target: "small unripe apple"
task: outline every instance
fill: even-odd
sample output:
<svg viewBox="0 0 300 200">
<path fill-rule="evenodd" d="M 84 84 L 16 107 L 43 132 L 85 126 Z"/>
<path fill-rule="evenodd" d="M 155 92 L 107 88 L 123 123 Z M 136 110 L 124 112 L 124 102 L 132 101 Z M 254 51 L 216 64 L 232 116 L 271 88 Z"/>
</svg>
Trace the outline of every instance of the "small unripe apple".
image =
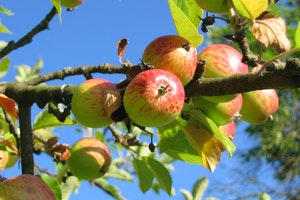
<svg viewBox="0 0 300 200">
<path fill-rule="evenodd" d="M 182 82 L 183 85 L 185 85 L 190 81 L 191 81 L 194 75 L 196 69 L 197 63 L 197 51 L 195 47 L 193 47 L 191 43 L 184 38 L 180 36 L 176 35 L 165 35 L 167 36 L 162 36 L 155 39 L 148 44 L 144 51 L 142 58 L 143 62 L 152 65 L 157 69 L 161 69 L 169 71 L 176 75 Z"/>
<path fill-rule="evenodd" d="M 61 6 L 63 6 L 67 8 L 74 8 L 78 6 L 83 3 L 84 0 L 61 0 Z"/>
<path fill-rule="evenodd" d="M 229 8 L 227 2 L 227 0 L 196 0 L 196 3 L 203 9 L 209 12 L 220 13 L 220 14 L 229 13 Z"/>
<path fill-rule="evenodd" d="M 240 110 L 242 106 L 243 101 L 242 96 L 240 93 L 237 97 L 230 101 L 217 103 L 209 101 L 199 96 L 191 98 L 195 109 L 198 109 L 202 111 L 205 115 L 211 119 L 218 125 L 223 125 L 228 123 L 233 120 L 235 116 Z"/>
<path fill-rule="evenodd" d="M 182 109 L 184 104 L 185 96 L 184 88 L 180 80 L 172 73 L 168 71 L 159 69 L 151 69 L 142 72 L 135 76 L 135 78 L 130 82 L 126 88 L 123 101 L 125 109 L 130 119 L 137 124 L 141 126 L 150 127 L 156 127 L 164 125 L 174 120 L 180 113 Z"/>
<path fill-rule="evenodd" d="M 224 44 L 213 44 L 206 47 L 199 52 L 197 58 L 205 61 L 205 67 L 203 77 L 207 78 L 224 77 L 239 73 L 248 73 L 248 66 L 242 62 L 243 55 L 239 51 L 232 47 L 228 45 Z M 236 98 L 236 93 L 235 95 L 215 96 L 203 97 L 210 101 L 217 102 L 222 102 Z"/>
<path fill-rule="evenodd" d="M 105 143 L 95 138 L 89 137 L 82 139 L 78 141 L 70 147 L 71 156 L 67 160 L 67 164 L 72 175 L 73 175 L 80 179 L 87 180 L 92 180 L 101 177 L 106 173 L 109 168 L 111 161 L 111 154 Z"/>
<path fill-rule="evenodd" d="M 243 99 L 243 105 L 240 112 L 242 119 L 252 124 L 257 124 L 265 122 L 268 118 L 270 118 L 273 113 L 278 109 L 279 105 L 279 100 L 278 95 L 275 89 L 265 89 L 263 90 L 257 90 L 243 93 L 242 95 Z"/>
<path fill-rule="evenodd" d="M 0 150 L 0 172 L 4 170 L 5 169 L 8 162 L 8 155 L 7 151 Z"/>
<path fill-rule="evenodd" d="M 79 122 L 85 126 L 93 128 L 98 128 L 103 127 L 109 125 L 112 121 L 105 108 L 105 95 L 107 91 L 111 90 L 115 90 L 118 88 L 114 84 L 107 80 L 100 78 L 94 78 L 85 81 L 78 86 L 75 90 L 71 102 L 72 112 L 75 117 Z"/>
<path fill-rule="evenodd" d="M 23 175 L 16 176 L 11 178 L 7 179 L 0 183 L 0 199 L 3 200 L 16 200 L 20 199 L 25 200 L 54 200 L 56 199 L 54 194 L 48 185 L 39 178 L 35 176 L 23 174 Z"/>
</svg>

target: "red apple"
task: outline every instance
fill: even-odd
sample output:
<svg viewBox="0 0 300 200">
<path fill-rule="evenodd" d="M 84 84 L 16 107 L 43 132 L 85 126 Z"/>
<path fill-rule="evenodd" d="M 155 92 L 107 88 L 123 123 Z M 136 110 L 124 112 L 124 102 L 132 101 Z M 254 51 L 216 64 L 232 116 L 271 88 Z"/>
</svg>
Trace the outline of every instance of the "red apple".
<svg viewBox="0 0 300 200">
<path fill-rule="evenodd" d="M 203 75 L 203 77 L 207 78 L 222 77 L 228 76 L 239 73 L 244 73 L 248 72 L 248 66 L 241 61 L 243 57 L 241 53 L 234 48 L 228 45 L 222 44 L 213 44 L 206 47 L 199 53 L 197 57 L 205 61 L 206 63 Z M 221 102 L 231 100 L 235 98 L 236 94 L 235 95 L 215 96 L 203 97 L 210 101 Z"/>
<path fill-rule="evenodd" d="M 130 119 L 137 124 L 142 126 L 151 127 L 156 127 L 164 125 L 174 120 L 180 113 L 182 109 L 184 104 L 185 96 L 184 88 L 180 80 L 172 73 L 168 71 L 159 69 L 152 69 L 141 72 L 137 75 L 129 84 L 126 88 L 123 101 L 125 109 Z"/>
<path fill-rule="evenodd" d="M 78 141 L 70 147 L 71 156 L 67 160 L 67 164 L 72 175 L 73 175 L 80 179 L 88 180 L 92 180 L 101 177 L 106 173 L 109 168 L 111 161 L 111 154 L 105 143 L 95 138 L 88 137 L 82 139 Z"/>
<path fill-rule="evenodd" d="M 203 9 L 209 12 L 220 13 L 229 13 L 229 9 L 228 5 L 227 0 L 196 0 L 196 3 Z"/>
<path fill-rule="evenodd" d="M 197 63 L 197 52 L 196 48 L 191 45 L 189 41 L 182 37 L 177 35 L 165 35 L 167 36 L 162 36 L 155 39 L 147 45 L 142 56 L 142 60 L 146 63 L 154 66 L 155 68 L 169 71 L 173 73 L 181 80 L 183 85 L 186 85 L 193 77 L 196 69 Z"/>
<path fill-rule="evenodd" d="M 228 123 L 233 120 L 235 116 L 240 110 L 242 106 L 243 101 L 242 96 L 240 93 L 237 97 L 232 100 L 225 102 L 221 102 L 217 103 L 209 101 L 199 96 L 191 98 L 195 109 L 198 109 L 202 111 L 205 115 L 211 119 L 218 125 L 223 125 Z"/>
<path fill-rule="evenodd" d="M 231 121 L 228 123 L 224 125 L 220 126 L 219 125 L 219 130 L 225 135 L 227 136 L 233 141 L 235 137 L 236 127 L 236 125 L 233 119 L 232 121 Z"/>
<path fill-rule="evenodd" d="M 243 105 L 240 112 L 242 119 L 252 124 L 257 124 L 265 122 L 268 118 L 270 118 L 273 113 L 278 109 L 279 105 L 279 100 L 278 95 L 275 89 L 266 89 L 262 90 L 258 90 L 242 93 L 243 99 Z"/>
<path fill-rule="evenodd" d="M 39 178 L 35 176 L 31 175 L 26 175 L 24 174 L 7 179 L 0 183 L 0 199 L 3 200 L 16 200 L 20 199 L 25 200 L 54 200 L 56 199 L 54 194 L 48 185 Z"/>
<path fill-rule="evenodd" d="M 107 92 L 111 90 L 115 90 L 118 88 L 114 84 L 107 80 L 99 78 L 94 78 L 85 81 L 76 88 L 73 95 L 71 103 L 72 112 L 76 119 L 83 125 L 89 127 L 96 128 L 103 127 L 109 125 L 112 121 L 106 110 L 105 105 L 105 97 Z"/>
<path fill-rule="evenodd" d="M 61 0 L 61 6 L 63 6 L 67 8 L 74 8 L 78 6 L 83 3 L 83 0 Z"/>
</svg>

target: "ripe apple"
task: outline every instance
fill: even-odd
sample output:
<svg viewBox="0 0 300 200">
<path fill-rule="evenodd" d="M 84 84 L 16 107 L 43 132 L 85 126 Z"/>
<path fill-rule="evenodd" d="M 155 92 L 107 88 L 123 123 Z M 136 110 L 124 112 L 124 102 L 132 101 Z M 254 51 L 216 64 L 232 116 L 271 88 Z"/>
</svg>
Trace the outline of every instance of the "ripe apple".
<svg viewBox="0 0 300 200">
<path fill-rule="evenodd" d="M 35 199 L 42 200 L 54 200 L 56 199 L 54 194 L 48 185 L 39 178 L 35 176 L 23 174 L 23 175 L 16 176 L 11 178 L 7 179 L 0 183 L 0 199 L 3 200 L 15 200 L 19 199 L 26 200 L 31 200 Z"/>
<path fill-rule="evenodd" d="M 164 125 L 174 120 L 180 113 L 182 109 L 184 104 L 185 96 L 184 88 L 180 80 L 172 73 L 168 71 L 159 69 L 150 69 L 140 73 L 130 82 L 126 88 L 123 100 L 125 110 L 132 121 L 141 126 L 150 127 L 156 127 Z"/>
<path fill-rule="evenodd" d="M 183 85 L 186 85 L 190 81 L 191 81 L 194 75 L 196 69 L 197 63 L 197 52 L 196 48 L 191 45 L 191 43 L 184 38 L 180 36 L 176 35 L 166 35 L 157 38 L 150 42 L 145 49 L 143 53 L 142 60 L 146 63 L 154 66 L 155 68 L 169 71 L 176 75 L 182 82 Z"/>
<path fill-rule="evenodd" d="M 242 95 L 243 99 L 243 105 L 240 112 L 242 119 L 252 124 L 257 124 L 265 122 L 268 118 L 270 118 L 273 113 L 278 109 L 279 104 L 279 100 L 278 95 L 275 89 L 265 89 L 263 90 L 257 90 L 243 93 Z"/>
<path fill-rule="evenodd" d="M 196 3 L 203 9 L 209 12 L 220 13 L 220 14 L 229 13 L 229 9 L 228 5 L 227 0 L 208 0 L 210 1 L 204 0 L 196 0 Z"/>
<path fill-rule="evenodd" d="M 218 125 L 223 125 L 228 123 L 233 120 L 237 112 L 239 112 L 242 106 L 243 101 L 242 96 L 241 94 L 238 94 L 237 97 L 232 100 L 225 102 L 221 102 L 217 103 L 209 101 L 205 99 L 200 96 L 194 97 L 192 99 L 193 104 L 195 109 L 198 109 L 202 111 L 205 115 L 211 119 Z"/>
<path fill-rule="evenodd" d="M 228 76 L 239 73 L 244 73 L 248 72 L 248 66 L 241 61 L 243 57 L 241 53 L 234 48 L 228 45 L 222 44 L 213 44 L 206 47 L 197 55 L 198 59 L 204 60 L 206 64 L 204 70 L 203 77 L 207 78 L 222 77 Z M 236 93 L 235 95 L 215 96 L 203 97 L 210 101 L 218 102 L 222 102 L 234 99 L 236 97 Z"/>
<path fill-rule="evenodd" d="M 71 155 L 67 160 L 67 164 L 72 175 L 73 175 L 80 179 L 87 180 L 92 180 L 101 177 L 106 173 L 109 168 L 111 161 L 111 154 L 109 150 L 105 144 L 101 141 L 95 138 L 88 137 L 77 141 L 70 149 Z"/>
<path fill-rule="evenodd" d="M 114 84 L 107 80 L 99 78 L 94 78 L 85 81 L 76 88 L 73 95 L 71 103 L 72 111 L 73 114 L 78 121 L 85 126 L 93 128 L 97 128 L 102 127 L 109 125 L 112 121 L 105 108 L 105 95 L 107 91 L 111 90 L 115 90 L 118 88 Z"/>
<path fill-rule="evenodd" d="M 63 6 L 67 8 L 74 8 L 78 6 L 83 3 L 83 0 L 61 0 L 61 6 Z"/>
</svg>

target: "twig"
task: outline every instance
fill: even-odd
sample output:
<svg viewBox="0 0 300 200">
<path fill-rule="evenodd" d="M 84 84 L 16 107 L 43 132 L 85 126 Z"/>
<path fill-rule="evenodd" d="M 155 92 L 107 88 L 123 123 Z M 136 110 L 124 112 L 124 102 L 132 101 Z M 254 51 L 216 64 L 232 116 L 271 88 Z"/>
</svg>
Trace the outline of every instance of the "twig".
<svg viewBox="0 0 300 200">
<path fill-rule="evenodd" d="M 3 111 L 5 119 L 9 126 L 9 130 L 11 134 L 13 134 L 16 140 L 17 149 L 19 150 L 20 148 L 20 139 L 18 133 L 17 128 L 14 124 L 14 123 L 11 118 L 4 110 L 3 108 Z"/>
<path fill-rule="evenodd" d="M 51 10 L 41 22 L 37 25 L 29 32 L 24 36 L 16 42 L 12 41 L 9 42 L 7 46 L 0 51 L 0 59 L 7 55 L 14 50 L 15 50 L 30 43 L 35 35 L 47 29 L 48 29 L 49 22 L 51 21 L 56 14 L 57 12 L 54 6 Z"/>
</svg>

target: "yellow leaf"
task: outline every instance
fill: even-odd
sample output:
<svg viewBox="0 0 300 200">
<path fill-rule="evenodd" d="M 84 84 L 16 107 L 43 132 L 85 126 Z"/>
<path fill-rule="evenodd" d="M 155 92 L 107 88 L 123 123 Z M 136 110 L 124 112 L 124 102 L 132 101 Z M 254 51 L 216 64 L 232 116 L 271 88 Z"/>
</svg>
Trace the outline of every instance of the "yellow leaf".
<svg viewBox="0 0 300 200">
<path fill-rule="evenodd" d="M 233 2 L 235 8 L 238 12 L 238 13 L 247 18 L 252 20 L 257 18 L 258 17 L 267 9 L 268 5 L 268 0 L 235 0 L 231 1 Z"/>
<path fill-rule="evenodd" d="M 202 162 L 203 166 L 207 168 L 212 172 L 214 171 L 220 160 L 221 156 L 221 151 L 222 153 L 221 146 L 222 144 L 210 133 L 206 130 L 197 126 L 198 125 L 192 124 L 188 124 L 183 127 L 183 128 L 185 136 L 191 145 L 198 153 L 202 160 Z"/>
<path fill-rule="evenodd" d="M 276 49 L 279 53 L 289 50 L 291 47 L 290 42 L 287 37 L 286 34 L 286 25 L 284 19 L 270 14 L 265 15 L 259 19 L 255 20 L 255 21 L 252 27 L 252 32 L 256 39 L 267 47 L 272 47 Z"/>
<path fill-rule="evenodd" d="M 16 108 L 16 104 L 14 100 L 10 98 L 3 94 L 0 94 L 0 105 L 7 113 L 11 115 L 17 119 L 18 119 L 18 113 Z"/>
</svg>

